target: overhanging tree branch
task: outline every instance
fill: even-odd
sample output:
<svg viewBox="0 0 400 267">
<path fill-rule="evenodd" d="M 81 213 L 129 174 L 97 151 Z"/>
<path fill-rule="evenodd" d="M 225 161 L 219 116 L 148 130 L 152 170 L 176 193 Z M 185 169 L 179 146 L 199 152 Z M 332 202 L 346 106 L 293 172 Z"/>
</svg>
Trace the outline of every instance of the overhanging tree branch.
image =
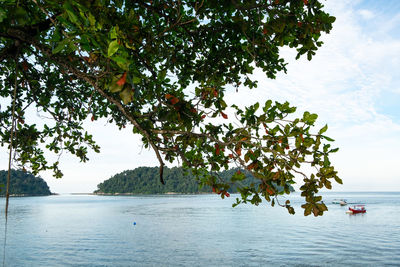
<svg viewBox="0 0 400 267">
<path fill-rule="evenodd" d="M 13 75 L 7 56 L 12 55 L 15 44 L 35 63 L 23 66 L 25 79 L 30 79 L 27 88 L 21 87 L 19 106 L 25 106 L 33 101 L 45 112 L 49 111 L 58 121 L 57 125 L 40 129 L 29 123 L 24 124 L 24 134 L 17 144 L 23 164 L 29 161 L 35 171 L 51 168 L 58 171 L 57 164 L 50 166 L 46 161 L 42 150 L 36 146 L 50 137 L 49 151 L 58 152 L 64 148 L 85 162 L 87 149 L 80 144 L 96 148 L 91 136 L 85 132 L 80 123 L 90 114 L 93 121 L 104 116 L 121 128 L 128 122 L 132 124 L 135 132 L 141 134 L 146 147 L 153 149 L 160 164 L 160 179 L 163 183 L 163 162 L 182 159 L 183 165 L 202 175 L 201 183 L 210 186 L 223 195 L 232 184 L 238 184 L 243 201 L 258 204 L 263 196 L 267 201 L 275 201 L 271 197 L 283 193 L 287 194 L 296 174 L 302 175 L 300 167 L 304 165 L 315 167 L 304 179 L 301 188 L 306 201 L 305 214 L 321 215 L 324 210 L 319 198 L 315 196 L 319 189 L 332 187 L 329 178 L 341 182 L 329 160 L 329 154 L 337 151 L 325 143 L 333 140 L 324 135 L 327 126 L 314 133 L 313 128 L 317 115 L 305 111 L 302 117 L 291 120 L 285 117 L 296 112 L 289 104 L 266 101 L 263 107 L 256 103 L 243 109 L 233 106 L 238 123 L 233 123 L 224 112 L 228 105 L 224 92 L 229 85 L 253 88 L 258 84 L 249 78 L 254 69 L 254 62 L 270 78 L 275 78 L 278 71 L 285 71 L 286 64 L 279 54 L 281 45 L 296 48 L 299 56 L 306 54 L 310 60 L 321 43 L 318 39 L 321 32 L 329 33 L 335 18 L 324 12 L 319 1 L 264 2 L 256 1 L 242 3 L 234 0 L 226 2 L 181 0 L 177 1 L 111 1 L 105 6 L 102 1 L 62 1 L 56 5 L 49 1 L 44 5 L 20 2 L 18 15 L 13 10 L 12 3 L 4 8 L 8 13 L 0 16 L 0 53 L 2 76 Z M 237 173 L 228 181 L 217 181 L 214 172 L 234 165 L 244 167 L 260 180 L 260 184 L 245 188 L 239 184 L 244 175 Z M 6 81 L 0 91 L 4 95 L 9 94 L 11 85 Z M 271 190 L 275 183 L 280 183 L 284 191 Z M 22 109 L 18 115 L 21 119 L 25 116 Z M 9 112 L 5 112 L 1 114 L 6 120 Z M 292 214 L 291 206 L 285 205 Z M 205 117 L 211 123 L 204 123 Z"/>
</svg>

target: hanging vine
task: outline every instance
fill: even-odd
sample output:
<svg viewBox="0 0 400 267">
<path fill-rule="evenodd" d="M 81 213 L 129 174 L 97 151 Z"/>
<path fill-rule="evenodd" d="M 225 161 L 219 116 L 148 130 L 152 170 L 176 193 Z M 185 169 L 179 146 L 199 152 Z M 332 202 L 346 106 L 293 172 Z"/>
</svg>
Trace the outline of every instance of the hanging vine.
<svg viewBox="0 0 400 267">
<path fill-rule="evenodd" d="M 16 120 L 15 119 L 15 110 L 17 93 L 18 81 L 18 62 L 19 50 L 19 46 L 16 42 L 17 51 L 15 55 L 15 77 L 13 93 L 12 104 L 12 119 L 10 137 L 9 154 L 8 167 L 8 171 L 6 187 L 6 192 L 5 215 L 5 230 L 4 237 L 3 260 L 3 266 L 5 266 L 5 262 L 7 234 L 8 211 L 9 203 L 10 180 L 11 174 L 12 157 L 13 147 L 13 142 L 15 130 L 16 129 L 15 124 Z"/>
</svg>

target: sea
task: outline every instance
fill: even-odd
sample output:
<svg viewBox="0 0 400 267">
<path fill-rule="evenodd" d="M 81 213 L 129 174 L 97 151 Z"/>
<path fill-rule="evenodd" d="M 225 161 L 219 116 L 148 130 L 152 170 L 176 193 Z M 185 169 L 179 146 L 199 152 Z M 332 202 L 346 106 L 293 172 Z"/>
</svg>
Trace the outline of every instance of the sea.
<svg viewBox="0 0 400 267">
<path fill-rule="evenodd" d="M 167 195 L 133 196 L 57 195 L 42 197 L 15 197 L 10 199 L 9 214 L 5 237 L 4 198 L 1 199 L 0 237 L 3 266 L 274 266 L 400 266 L 400 192 L 328 192 L 322 194 L 329 210 L 322 217 L 304 216 L 301 206 L 304 201 L 297 192 L 281 199 L 282 203 L 289 198 L 297 213 L 291 216 L 284 207 L 270 207 L 267 203 L 256 206 L 245 204 L 232 208 L 236 195 L 232 194 L 230 198 L 222 199 L 217 195 Z M 368 211 L 364 214 L 347 214 L 348 206 L 363 203 Z M 347 199 L 349 205 L 344 207 L 331 202 L 338 198 Z"/>
</svg>

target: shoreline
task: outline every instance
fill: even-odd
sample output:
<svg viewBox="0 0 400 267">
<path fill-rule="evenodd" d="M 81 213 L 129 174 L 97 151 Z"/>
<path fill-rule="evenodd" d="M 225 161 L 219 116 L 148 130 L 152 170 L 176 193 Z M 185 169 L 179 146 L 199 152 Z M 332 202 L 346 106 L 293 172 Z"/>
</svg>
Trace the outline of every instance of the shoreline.
<svg viewBox="0 0 400 267">
<path fill-rule="evenodd" d="M 196 192 L 190 193 L 192 192 L 187 193 L 181 192 L 168 192 L 164 193 L 149 193 L 151 194 L 143 193 L 87 193 L 89 194 L 81 193 L 73 193 L 73 195 L 89 195 L 108 196 L 134 196 L 153 195 L 197 195 L 210 194 L 214 194 L 213 192 L 207 193 L 209 192 Z"/>
<path fill-rule="evenodd" d="M 57 193 L 52 193 L 50 194 L 10 194 L 9 197 L 38 197 L 45 196 L 60 195 Z M 0 195 L 1 198 L 5 198 L 7 196 L 3 195 Z"/>
</svg>

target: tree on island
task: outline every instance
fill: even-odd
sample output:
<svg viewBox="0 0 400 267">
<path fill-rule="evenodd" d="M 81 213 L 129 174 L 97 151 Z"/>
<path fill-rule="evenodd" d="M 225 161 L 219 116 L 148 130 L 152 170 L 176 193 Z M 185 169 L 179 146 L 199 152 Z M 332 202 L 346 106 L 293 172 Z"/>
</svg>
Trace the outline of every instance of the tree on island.
<svg viewBox="0 0 400 267">
<path fill-rule="evenodd" d="M 212 192 L 212 188 L 207 185 L 200 187 L 198 182 L 193 174 L 189 172 L 185 172 L 184 168 L 178 167 L 169 168 L 164 166 L 164 175 L 165 185 L 159 184 L 159 171 L 157 167 L 139 167 L 132 170 L 127 170 L 114 175 L 108 179 L 97 185 L 98 189 L 93 193 L 98 194 L 155 194 L 178 193 L 186 194 L 191 193 L 208 193 Z M 223 180 L 221 181 L 229 182 L 232 176 L 238 171 L 243 172 L 246 177 L 245 179 L 241 181 L 240 186 L 250 186 L 251 183 L 260 184 L 263 182 L 259 179 L 253 177 L 249 171 L 236 168 L 214 173 Z M 237 193 L 238 191 L 237 184 L 233 184 L 226 192 L 222 192 L 223 197 L 228 196 L 232 193 Z M 283 192 L 284 188 L 275 183 L 272 183 L 273 188 L 279 192 Z M 293 192 L 293 187 L 289 189 Z"/>
<path fill-rule="evenodd" d="M 173 168 L 164 167 L 164 175 L 165 185 L 162 185 L 159 181 L 159 169 L 156 167 L 139 167 L 133 170 L 127 170 L 120 173 L 116 174 L 103 182 L 97 185 L 98 189 L 93 193 L 100 194 L 163 194 L 171 192 L 176 193 L 190 193 L 211 192 L 211 188 L 206 186 L 199 189 L 199 185 L 195 178 L 192 174 L 185 173 L 183 169 L 175 167 Z"/>
<path fill-rule="evenodd" d="M 12 170 L 11 175 L 10 195 L 33 196 L 39 196 L 52 195 L 47 184 L 42 178 L 36 177 L 33 175 L 24 171 Z M 8 171 L 2 170 L 0 173 L 0 185 L 4 185 L 6 183 Z M 5 196 L 5 190 L 0 190 L 0 196 Z"/>
<path fill-rule="evenodd" d="M 327 208 L 316 194 L 323 187 L 330 189 L 332 179 L 342 183 L 329 160 L 329 155 L 338 149 L 330 149 L 330 138 L 323 135 L 327 128 L 312 130 L 318 115 L 305 112 L 302 117 L 291 119 L 287 117 L 297 109 L 286 103 L 256 103 L 243 109 L 232 104 L 236 119 L 228 115 L 225 94 L 227 88 L 257 87 L 257 82 L 250 77 L 256 67 L 263 70 L 267 78 L 274 79 L 278 71 L 286 71 L 286 63 L 280 55 L 280 47 L 288 46 L 297 50 L 297 59 L 304 54 L 310 61 L 321 43 L 321 33 L 329 33 L 335 18 L 323 11 L 323 5 L 317 0 L 240 0 L 220 1 L 202 0 L 162 1 L 142 0 L 138 1 L 110 0 L 73 1 L 37 0 L 27 1 L 3 0 L 0 9 L 0 72 L 1 76 L 0 95 L 9 103 L 2 106 L 0 131 L 2 144 L 9 144 L 13 122 L 13 105 L 9 98 L 15 99 L 16 136 L 13 141 L 17 160 L 21 167 L 29 168 L 35 174 L 42 170 L 53 169 L 55 177 L 62 177 L 57 162 L 47 162 L 41 143 L 49 150 L 57 154 L 67 151 L 75 155 L 83 162 L 87 161 L 88 148 L 98 152 L 100 148 L 82 126 L 83 120 L 90 117 L 92 121 L 104 118 L 122 128 L 133 125 L 133 133 L 142 135 L 143 145 L 153 150 L 160 164 L 159 177 L 162 184 L 164 161 L 173 162 L 177 159 L 199 179 L 200 184 L 208 185 L 221 194 L 246 176 L 237 171 L 227 183 L 223 181 L 214 173 L 233 165 L 247 170 L 260 180 L 259 186 L 237 187 L 242 196 L 237 202 L 250 202 L 257 205 L 265 198 L 269 202 L 279 194 L 272 186 L 273 182 L 280 183 L 287 195 L 296 175 L 303 177 L 302 194 L 305 198 L 304 214 L 322 215 Z M 28 107 L 36 109 L 39 114 L 54 119 L 42 127 L 26 119 Z M 293 209 L 287 201 L 284 205 L 291 214 Z M 314 171 L 304 173 L 303 166 Z"/>
</svg>

